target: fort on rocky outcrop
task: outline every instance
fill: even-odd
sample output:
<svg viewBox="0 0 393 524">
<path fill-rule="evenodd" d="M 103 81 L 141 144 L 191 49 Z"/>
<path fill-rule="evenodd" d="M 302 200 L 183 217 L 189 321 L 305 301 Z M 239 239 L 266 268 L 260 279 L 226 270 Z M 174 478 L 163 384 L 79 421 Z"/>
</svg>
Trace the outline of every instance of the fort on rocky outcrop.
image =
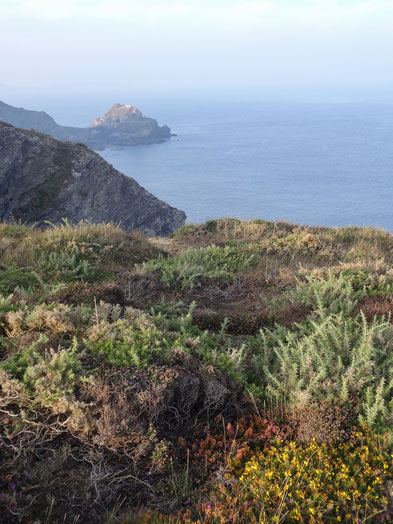
<svg viewBox="0 0 393 524">
<path fill-rule="evenodd" d="M 26 224 L 44 226 L 46 221 L 59 224 L 64 217 L 73 223 L 86 219 L 94 223 L 103 222 L 119 223 L 126 230 L 139 230 L 151 236 L 167 236 L 185 222 L 184 212 L 172 207 L 154 196 L 142 187 L 133 179 L 122 174 L 116 170 L 99 155 L 82 144 L 59 141 L 33 130 L 18 129 L 8 123 L 0 122 L 0 221 L 21 220 Z"/>
<path fill-rule="evenodd" d="M 135 145 L 139 143 L 144 143 L 159 142 L 171 136 L 171 132 L 169 126 L 158 126 L 157 121 L 143 116 L 141 112 L 133 106 L 129 105 L 122 105 L 117 103 L 102 117 L 97 118 L 89 127 L 89 141 L 98 145 L 107 143 L 120 146 Z"/>
<path fill-rule="evenodd" d="M 32 111 L 21 108 L 17 108 L 0 101 L 0 120 L 7 122 L 17 127 L 25 129 L 33 129 L 50 135 L 59 140 L 83 143 L 94 149 L 103 149 L 108 146 L 130 146 L 162 142 L 171 137 L 171 130 L 167 125 L 159 126 L 156 120 L 145 116 L 135 107 L 128 105 L 115 104 L 103 117 L 99 117 L 87 128 L 64 126 L 57 124 L 53 118 L 43 111 Z"/>
</svg>

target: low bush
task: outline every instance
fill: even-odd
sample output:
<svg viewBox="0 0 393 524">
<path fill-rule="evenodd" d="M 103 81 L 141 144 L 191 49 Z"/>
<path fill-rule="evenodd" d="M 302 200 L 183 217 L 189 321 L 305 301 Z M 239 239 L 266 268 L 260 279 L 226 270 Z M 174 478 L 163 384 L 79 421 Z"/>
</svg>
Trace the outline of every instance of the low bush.
<svg viewBox="0 0 393 524">
<path fill-rule="evenodd" d="M 160 273 L 161 281 L 167 288 L 174 287 L 178 287 L 182 289 L 191 288 L 197 284 L 199 279 L 206 278 L 231 280 L 235 278 L 235 273 L 241 270 L 245 271 L 256 264 L 256 259 L 255 255 L 239 251 L 238 249 L 229 246 L 221 247 L 212 245 L 205 248 L 186 250 L 177 256 L 168 258 L 159 258 L 147 263 L 143 267 L 144 271 L 157 271 Z"/>
<path fill-rule="evenodd" d="M 254 380 L 265 398 L 287 403 L 296 409 L 318 398 L 337 399 L 344 404 L 352 398 L 356 398 L 360 407 L 360 420 L 371 426 L 389 423 L 393 394 L 393 374 L 392 329 L 389 323 L 383 320 L 374 320 L 369 326 L 363 314 L 357 318 L 347 318 L 341 313 L 316 320 L 311 320 L 304 333 L 288 332 L 263 332 L 254 340 L 248 353 L 254 369 L 258 374 Z"/>
<path fill-rule="evenodd" d="M 279 441 L 266 449 L 254 455 L 246 464 L 240 476 L 228 477 L 224 484 L 218 485 L 209 501 L 201 505 L 202 521 L 206 523 L 243 522 L 259 523 L 288 522 L 364 522 L 368 520 L 375 522 L 390 520 L 392 515 L 389 509 L 384 484 L 393 474 L 390 456 L 382 451 L 378 437 L 367 430 L 353 432 L 350 442 L 335 446 L 312 442 L 305 447 L 293 442 L 287 443 Z"/>
<path fill-rule="evenodd" d="M 16 288 L 30 289 L 32 288 L 41 286 L 42 280 L 38 274 L 30 267 L 23 267 L 11 265 L 4 265 L 0 267 L 0 294 L 7 295 L 13 293 Z"/>
<path fill-rule="evenodd" d="M 23 522 L 109 522 L 216 523 L 239 522 L 388 522 L 393 520 L 393 435 L 393 327 L 392 322 L 393 236 L 367 228 L 308 228 L 286 223 L 217 219 L 201 225 L 185 226 L 169 239 L 147 239 L 143 235 L 126 233 L 113 224 L 64 224 L 40 230 L 17 224 L 0 224 L 0 520 L 12 524 Z"/>
</svg>

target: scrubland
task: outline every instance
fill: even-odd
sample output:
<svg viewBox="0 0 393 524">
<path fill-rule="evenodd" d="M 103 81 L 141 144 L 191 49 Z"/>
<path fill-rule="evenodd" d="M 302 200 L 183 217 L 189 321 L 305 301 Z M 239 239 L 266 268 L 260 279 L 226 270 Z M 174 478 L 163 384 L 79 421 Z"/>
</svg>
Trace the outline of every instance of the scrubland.
<svg viewBox="0 0 393 524">
<path fill-rule="evenodd" d="M 40 230 L 17 224 L 0 224 L 0 521 L 6 523 L 178 523 L 389 522 L 393 520 L 393 235 L 378 229 L 351 227 L 334 229 L 305 227 L 284 223 L 224 219 L 183 227 L 168 239 L 150 239 L 125 232 L 113 225 L 65 224 Z"/>
</svg>

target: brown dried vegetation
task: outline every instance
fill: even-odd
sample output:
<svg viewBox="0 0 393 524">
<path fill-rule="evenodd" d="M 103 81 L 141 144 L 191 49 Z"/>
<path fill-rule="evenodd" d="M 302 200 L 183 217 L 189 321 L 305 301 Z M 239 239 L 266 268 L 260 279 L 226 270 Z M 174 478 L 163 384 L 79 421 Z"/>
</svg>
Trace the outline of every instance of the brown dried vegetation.
<svg viewBox="0 0 393 524">
<path fill-rule="evenodd" d="M 148 239 L 139 234 L 129 234 L 112 225 L 68 224 L 42 231 L 15 224 L 0 224 L 0 454 L 0 523 L 36 522 L 57 523 L 121 522 L 121 515 L 136 514 L 146 507 L 174 514 L 193 497 L 202 497 L 204 483 L 212 472 L 226 481 L 228 455 L 233 451 L 239 461 L 277 435 L 303 443 L 316 442 L 329 444 L 345 441 L 357 423 L 360 402 L 355 397 L 345 403 L 315 398 L 309 391 L 293 414 L 281 405 L 267 415 L 262 406 L 268 391 L 264 368 L 290 329 L 294 339 L 303 336 L 319 316 L 346 314 L 352 320 L 361 310 L 371 325 L 375 316 L 391 317 L 393 310 L 393 236 L 368 228 L 333 229 L 300 227 L 293 224 L 224 219 L 182 228 L 169 239 Z M 165 273 L 166 263 L 192 248 L 194 257 Z M 143 262 L 161 260 L 155 271 Z M 219 274 L 213 273 L 215 256 L 221 265 Z M 239 268 L 238 260 L 253 261 Z"/>
</svg>

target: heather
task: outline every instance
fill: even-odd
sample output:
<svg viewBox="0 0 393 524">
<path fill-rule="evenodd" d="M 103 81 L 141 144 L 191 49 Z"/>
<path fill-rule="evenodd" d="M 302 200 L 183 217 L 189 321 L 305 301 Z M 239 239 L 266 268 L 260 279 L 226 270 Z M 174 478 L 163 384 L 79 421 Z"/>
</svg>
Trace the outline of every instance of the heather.
<svg viewBox="0 0 393 524">
<path fill-rule="evenodd" d="M 0 224 L 0 520 L 7 522 L 199 523 L 254 522 L 388 522 L 393 520 L 393 324 L 393 235 L 370 228 L 310 228 L 284 223 L 223 219 L 182 227 L 169 238 L 148 238 L 138 233 L 130 234 L 112 224 L 66 223 L 41 230 L 18 224 Z"/>
</svg>

